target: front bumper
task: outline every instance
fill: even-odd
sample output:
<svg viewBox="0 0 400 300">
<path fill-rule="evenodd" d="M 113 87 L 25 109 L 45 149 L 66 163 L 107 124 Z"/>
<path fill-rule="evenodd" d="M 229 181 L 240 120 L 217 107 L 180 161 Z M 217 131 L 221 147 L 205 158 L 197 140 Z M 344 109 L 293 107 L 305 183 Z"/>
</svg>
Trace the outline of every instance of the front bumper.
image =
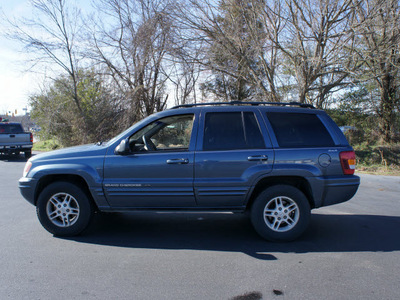
<svg viewBox="0 0 400 300">
<path fill-rule="evenodd" d="M 19 179 L 19 186 L 20 192 L 25 199 L 29 202 L 34 205 L 36 205 L 35 200 L 35 194 L 37 183 L 38 182 L 36 179 L 27 177 L 23 177 Z"/>
</svg>

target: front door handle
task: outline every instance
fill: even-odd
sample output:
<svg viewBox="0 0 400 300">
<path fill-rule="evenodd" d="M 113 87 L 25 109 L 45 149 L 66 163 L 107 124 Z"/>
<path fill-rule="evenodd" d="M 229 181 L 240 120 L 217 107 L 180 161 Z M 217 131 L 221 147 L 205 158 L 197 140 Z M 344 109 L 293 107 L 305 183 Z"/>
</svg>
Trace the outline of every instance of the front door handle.
<svg viewBox="0 0 400 300">
<path fill-rule="evenodd" d="M 268 160 L 268 156 L 266 155 L 253 155 L 255 156 L 250 156 L 248 157 L 248 161 L 266 161 Z"/>
<path fill-rule="evenodd" d="M 189 163 L 189 159 L 183 158 L 178 158 L 176 159 L 169 159 L 166 161 L 168 165 L 169 164 L 187 164 Z"/>
</svg>

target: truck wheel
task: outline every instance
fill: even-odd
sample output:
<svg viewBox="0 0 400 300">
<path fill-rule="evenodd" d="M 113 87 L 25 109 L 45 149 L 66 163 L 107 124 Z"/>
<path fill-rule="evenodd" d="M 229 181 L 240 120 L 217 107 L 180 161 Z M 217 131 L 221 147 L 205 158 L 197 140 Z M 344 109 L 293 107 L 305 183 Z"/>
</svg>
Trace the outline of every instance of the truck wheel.
<svg viewBox="0 0 400 300">
<path fill-rule="evenodd" d="M 289 185 L 277 185 L 266 189 L 257 196 L 251 208 L 251 220 L 254 227 L 258 234 L 267 240 L 276 241 L 290 241 L 295 239 L 301 235 L 306 229 L 309 223 L 311 212 L 310 206 L 308 201 L 304 194 L 298 189 Z"/>
<path fill-rule="evenodd" d="M 39 220 L 44 228 L 51 233 L 57 236 L 72 236 L 80 234 L 88 225 L 94 213 L 93 204 L 83 190 L 74 184 L 67 182 L 56 182 L 49 185 L 40 193 L 37 204 L 37 213 Z"/>
<path fill-rule="evenodd" d="M 33 151 L 29 150 L 24 152 L 26 160 L 27 159 L 28 159 L 32 156 L 32 152 Z"/>
</svg>

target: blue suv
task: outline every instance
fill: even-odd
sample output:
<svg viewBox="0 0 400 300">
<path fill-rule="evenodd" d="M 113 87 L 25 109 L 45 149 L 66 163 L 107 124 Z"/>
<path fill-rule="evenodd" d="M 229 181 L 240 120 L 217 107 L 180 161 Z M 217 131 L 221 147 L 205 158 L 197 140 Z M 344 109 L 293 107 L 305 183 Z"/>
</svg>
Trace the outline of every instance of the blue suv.
<svg viewBox="0 0 400 300">
<path fill-rule="evenodd" d="M 63 236 L 77 235 L 87 227 L 95 211 L 167 211 L 248 212 L 255 230 L 265 239 L 277 241 L 288 241 L 299 237 L 306 229 L 310 219 L 311 209 L 343 202 L 351 199 L 358 189 L 360 179 L 355 174 L 355 153 L 336 124 L 324 111 L 315 109 L 312 106 L 296 103 L 235 102 L 223 103 L 207 103 L 183 105 L 149 116 L 108 142 L 63 149 L 34 156 L 26 164 L 23 176 L 19 181 L 19 187 L 22 194 L 29 202 L 36 206 L 38 218 L 45 229 L 56 235 Z"/>
</svg>

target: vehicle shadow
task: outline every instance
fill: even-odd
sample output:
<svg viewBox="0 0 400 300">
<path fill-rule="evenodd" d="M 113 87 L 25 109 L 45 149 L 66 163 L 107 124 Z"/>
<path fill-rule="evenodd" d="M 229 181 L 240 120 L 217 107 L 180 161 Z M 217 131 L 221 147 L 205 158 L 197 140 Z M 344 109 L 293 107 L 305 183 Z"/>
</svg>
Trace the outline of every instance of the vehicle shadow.
<svg viewBox="0 0 400 300">
<path fill-rule="evenodd" d="M 23 153 L 22 153 L 18 155 L 8 154 L 0 154 L 0 161 L 9 162 L 25 162 L 29 159 L 25 158 L 25 157 Z M 36 153 L 32 153 L 32 157 L 38 154 L 36 154 Z"/>
<path fill-rule="evenodd" d="M 0 161 L 9 162 L 26 162 L 27 160 L 24 156 L 23 154 L 18 155 L 14 155 L 0 154 Z"/>
<path fill-rule="evenodd" d="M 254 230 L 248 217 L 242 214 L 206 214 L 196 213 L 190 214 L 176 213 L 172 214 L 158 213 L 119 213 L 115 214 L 98 214 L 89 228 L 80 236 L 68 239 L 83 243 L 87 243 L 111 246 L 154 249 L 182 249 L 235 252 L 241 252 L 258 259 L 265 260 L 276 260 L 275 253 L 345 252 L 376 251 L 400 251 L 400 239 L 396 238 L 400 224 L 400 217 L 368 215 L 335 215 L 313 214 L 309 228 L 301 238 L 293 242 L 285 243 L 278 243 L 268 242 L 259 237 Z"/>
</svg>

